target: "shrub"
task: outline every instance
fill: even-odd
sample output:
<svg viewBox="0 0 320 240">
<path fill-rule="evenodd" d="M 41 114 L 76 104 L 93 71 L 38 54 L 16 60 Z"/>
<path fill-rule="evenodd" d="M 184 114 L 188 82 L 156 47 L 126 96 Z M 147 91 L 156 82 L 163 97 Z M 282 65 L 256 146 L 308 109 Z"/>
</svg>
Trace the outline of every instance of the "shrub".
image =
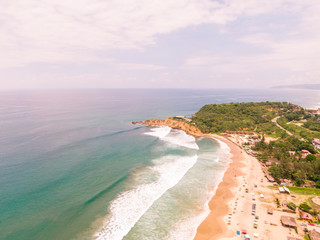
<svg viewBox="0 0 320 240">
<path fill-rule="evenodd" d="M 292 202 L 291 202 L 287 204 L 287 207 L 292 210 L 295 211 L 297 206 Z"/>
<path fill-rule="evenodd" d="M 308 212 L 312 209 L 311 208 L 308 204 L 304 203 L 303 203 L 299 205 L 299 208 L 303 211 Z"/>
</svg>

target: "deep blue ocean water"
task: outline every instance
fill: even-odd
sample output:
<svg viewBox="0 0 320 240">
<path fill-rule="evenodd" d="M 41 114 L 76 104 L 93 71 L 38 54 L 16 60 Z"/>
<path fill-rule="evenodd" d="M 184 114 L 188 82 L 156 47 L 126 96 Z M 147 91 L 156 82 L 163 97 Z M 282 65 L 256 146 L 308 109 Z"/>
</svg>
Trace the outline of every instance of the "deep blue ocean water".
<svg viewBox="0 0 320 240">
<path fill-rule="evenodd" d="M 205 216 L 208 210 L 206 204 L 222 177 L 228 162 L 227 148 L 209 139 L 200 139 L 196 140 L 180 131 L 172 130 L 168 128 L 153 128 L 131 124 L 132 121 L 179 115 L 190 116 L 205 104 L 214 103 L 253 101 L 287 101 L 307 107 L 320 107 L 320 92 L 309 90 L 285 90 L 110 90 L 77 90 L 7 91 L 0 92 L 0 239 L 8 240 L 25 239 L 159 239 L 191 239 L 197 225 Z"/>
</svg>

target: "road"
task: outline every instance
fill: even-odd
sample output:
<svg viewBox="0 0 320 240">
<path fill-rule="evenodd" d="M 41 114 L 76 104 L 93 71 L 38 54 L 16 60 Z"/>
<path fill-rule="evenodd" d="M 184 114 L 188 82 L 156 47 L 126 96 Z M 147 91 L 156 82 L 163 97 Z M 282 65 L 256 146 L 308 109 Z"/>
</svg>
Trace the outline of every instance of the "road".
<svg viewBox="0 0 320 240">
<path fill-rule="evenodd" d="M 277 121 L 280 117 L 281 116 L 278 116 L 272 119 L 273 124 L 274 122 L 276 126 L 283 130 L 287 132 L 290 136 L 293 135 L 293 134 L 278 124 Z"/>
</svg>

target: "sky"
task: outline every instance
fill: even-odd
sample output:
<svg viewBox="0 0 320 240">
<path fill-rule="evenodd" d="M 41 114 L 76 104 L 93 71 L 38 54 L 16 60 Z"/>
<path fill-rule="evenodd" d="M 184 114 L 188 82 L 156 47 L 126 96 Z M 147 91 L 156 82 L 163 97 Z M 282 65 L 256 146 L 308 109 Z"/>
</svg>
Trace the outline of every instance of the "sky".
<svg viewBox="0 0 320 240">
<path fill-rule="evenodd" d="M 320 0 L 315 0 L 0 0 L 0 89 L 89 88 L 267 88 L 277 85 L 306 84 L 320 83 Z"/>
</svg>

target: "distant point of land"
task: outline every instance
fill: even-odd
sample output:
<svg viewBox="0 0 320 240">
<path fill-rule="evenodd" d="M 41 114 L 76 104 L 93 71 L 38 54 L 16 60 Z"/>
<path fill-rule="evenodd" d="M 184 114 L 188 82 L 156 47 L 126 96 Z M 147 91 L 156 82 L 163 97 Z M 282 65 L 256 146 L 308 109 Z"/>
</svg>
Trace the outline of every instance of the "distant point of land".
<svg viewBox="0 0 320 240">
<path fill-rule="evenodd" d="M 296 89 L 305 89 L 316 90 L 320 90 L 320 84 L 302 84 L 298 85 L 280 85 L 274 86 L 271 88 L 276 89 L 281 89 L 285 88 Z"/>
</svg>

